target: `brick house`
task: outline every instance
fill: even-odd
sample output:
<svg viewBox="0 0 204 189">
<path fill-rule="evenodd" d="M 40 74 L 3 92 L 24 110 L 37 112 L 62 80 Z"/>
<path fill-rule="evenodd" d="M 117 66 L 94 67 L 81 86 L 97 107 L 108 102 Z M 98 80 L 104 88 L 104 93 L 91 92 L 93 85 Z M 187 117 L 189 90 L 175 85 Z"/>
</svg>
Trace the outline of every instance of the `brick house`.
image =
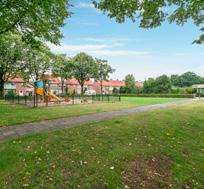
<svg viewBox="0 0 204 189">
<path fill-rule="evenodd" d="M 106 94 L 111 94 L 113 93 L 113 89 L 115 88 L 119 90 L 121 87 L 125 86 L 125 85 L 124 81 L 116 80 L 110 80 L 108 81 L 103 81 L 102 84 L 102 92 Z M 92 90 L 96 91 L 97 94 L 99 94 L 101 93 L 101 89 L 100 82 L 98 81 L 90 80 L 85 82 L 84 87 L 85 90 Z M 72 91 L 75 90 L 76 94 L 80 94 L 81 92 L 81 88 L 78 82 L 75 78 L 71 78 L 66 81 L 66 85 L 68 89 Z M 134 84 L 138 87 L 143 87 L 143 83 L 141 82 L 137 82 Z"/>
<path fill-rule="evenodd" d="M 9 78 L 7 82 L 5 82 L 4 87 L 4 94 L 6 94 L 10 91 L 11 91 L 21 96 L 28 95 L 31 93 L 33 93 L 33 86 L 25 82 L 23 79 L 19 77 L 14 77 L 16 78 Z"/>
</svg>

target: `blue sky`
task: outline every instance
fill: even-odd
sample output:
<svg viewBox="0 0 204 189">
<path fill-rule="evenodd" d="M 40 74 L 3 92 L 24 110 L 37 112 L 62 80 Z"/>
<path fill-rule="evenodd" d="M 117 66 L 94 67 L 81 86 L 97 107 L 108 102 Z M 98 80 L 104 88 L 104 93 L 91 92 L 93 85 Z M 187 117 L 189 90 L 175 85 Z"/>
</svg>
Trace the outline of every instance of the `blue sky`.
<svg viewBox="0 0 204 189">
<path fill-rule="evenodd" d="M 159 28 L 147 30 L 139 28 L 137 23 L 133 23 L 128 20 L 125 23 L 121 24 L 116 23 L 114 19 L 111 19 L 93 7 L 89 0 L 71 0 L 74 6 L 71 10 L 73 13 L 72 17 L 66 20 L 66 25 L 61 29 L 64 37 L 61 41 L 61 46 L 56 46 L 49 44 L 53 52 L 58 53 L 65 53 L 69 56 L 73 56 L 80 52 L 85 52 L 95 57 L 106 59 L 111 66 L 117 70 L 111 77 L 113 79 L 123 79 L 129 73 L 134 74 L 136 80 L 142 81 L 150 77 L 155 77 L 164 74 L 170 75 L 173 74 L 180 74 L 187 71 L 193 71 L 198 74 L 204 76 L 204 45 L 192 45 L 192 41 L 200 35 L 199 28 L 197 28 L 190 22 L 181 27 L 174 24 L 165 23 Z"/>
</svg>

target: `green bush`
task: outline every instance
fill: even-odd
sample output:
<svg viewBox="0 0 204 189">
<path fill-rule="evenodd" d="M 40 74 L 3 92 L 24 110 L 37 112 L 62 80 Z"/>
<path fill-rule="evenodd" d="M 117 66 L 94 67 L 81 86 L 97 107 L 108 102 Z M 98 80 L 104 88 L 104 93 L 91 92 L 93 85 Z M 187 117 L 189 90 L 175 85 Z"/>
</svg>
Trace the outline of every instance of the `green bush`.
<svg viewBox="0 0 204 189">
<path fill-rule="evenodd" d="M 172 98 L 192 98 L 195 96 L 192 94 L 121 94 L 121 96 L 130 97 L 157 97 Z"/>
</svg>

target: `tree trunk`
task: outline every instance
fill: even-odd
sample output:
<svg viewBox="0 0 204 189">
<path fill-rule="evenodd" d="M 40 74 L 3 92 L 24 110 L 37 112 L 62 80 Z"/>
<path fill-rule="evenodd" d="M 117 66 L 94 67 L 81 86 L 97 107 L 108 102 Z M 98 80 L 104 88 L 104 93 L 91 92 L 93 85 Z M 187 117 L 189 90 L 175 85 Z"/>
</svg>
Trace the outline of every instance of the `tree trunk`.
<svg viewBox="0 0 204 189">
<path fill-rule="evenodd" d="M 4 80 L 2 79 L 0 79 L 0 98 L 3 98 L 4 96 Z"/>
<path fill-rule="evenodd" d="M 64 79 L 61 79 L 61 89 L 63 95 L 64 93 Z"/>
<path fill-rule="evenodd" d="M 81 95 L 83 95 L 84 91 L 84 84 L 81 84 Z"/>
<path fill-rule="evenodd" d="M 100 92 L 102 96 L 103 94 L 103 90 L 102 81 L 100 81 Z"/>
</svg>

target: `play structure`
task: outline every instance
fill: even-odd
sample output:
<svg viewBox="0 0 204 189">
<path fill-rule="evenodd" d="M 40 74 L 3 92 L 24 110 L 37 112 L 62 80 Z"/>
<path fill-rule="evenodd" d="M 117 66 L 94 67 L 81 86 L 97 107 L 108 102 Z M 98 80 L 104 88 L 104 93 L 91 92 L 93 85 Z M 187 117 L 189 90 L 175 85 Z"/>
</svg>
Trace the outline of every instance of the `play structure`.
<svg viewBox="0 0 204 189">
<path fill-rule="evenodd" d="M 35 95 L 41 95 L 39 96 L 43 97 L 44 101 L 48 107 L 48 103 L 51 102 L 52 98 L 53 99 L 58 102 L 60 103 L 62 99 L 54 94 L 54 93 L 51 92 L 50 87 L 50 83 L 51 81 L 47 79 L 43 79 L 39 80 L 35 82 L 34 83 L 34 87 L 35 87 L 34 91 Z"/>
</svg>

